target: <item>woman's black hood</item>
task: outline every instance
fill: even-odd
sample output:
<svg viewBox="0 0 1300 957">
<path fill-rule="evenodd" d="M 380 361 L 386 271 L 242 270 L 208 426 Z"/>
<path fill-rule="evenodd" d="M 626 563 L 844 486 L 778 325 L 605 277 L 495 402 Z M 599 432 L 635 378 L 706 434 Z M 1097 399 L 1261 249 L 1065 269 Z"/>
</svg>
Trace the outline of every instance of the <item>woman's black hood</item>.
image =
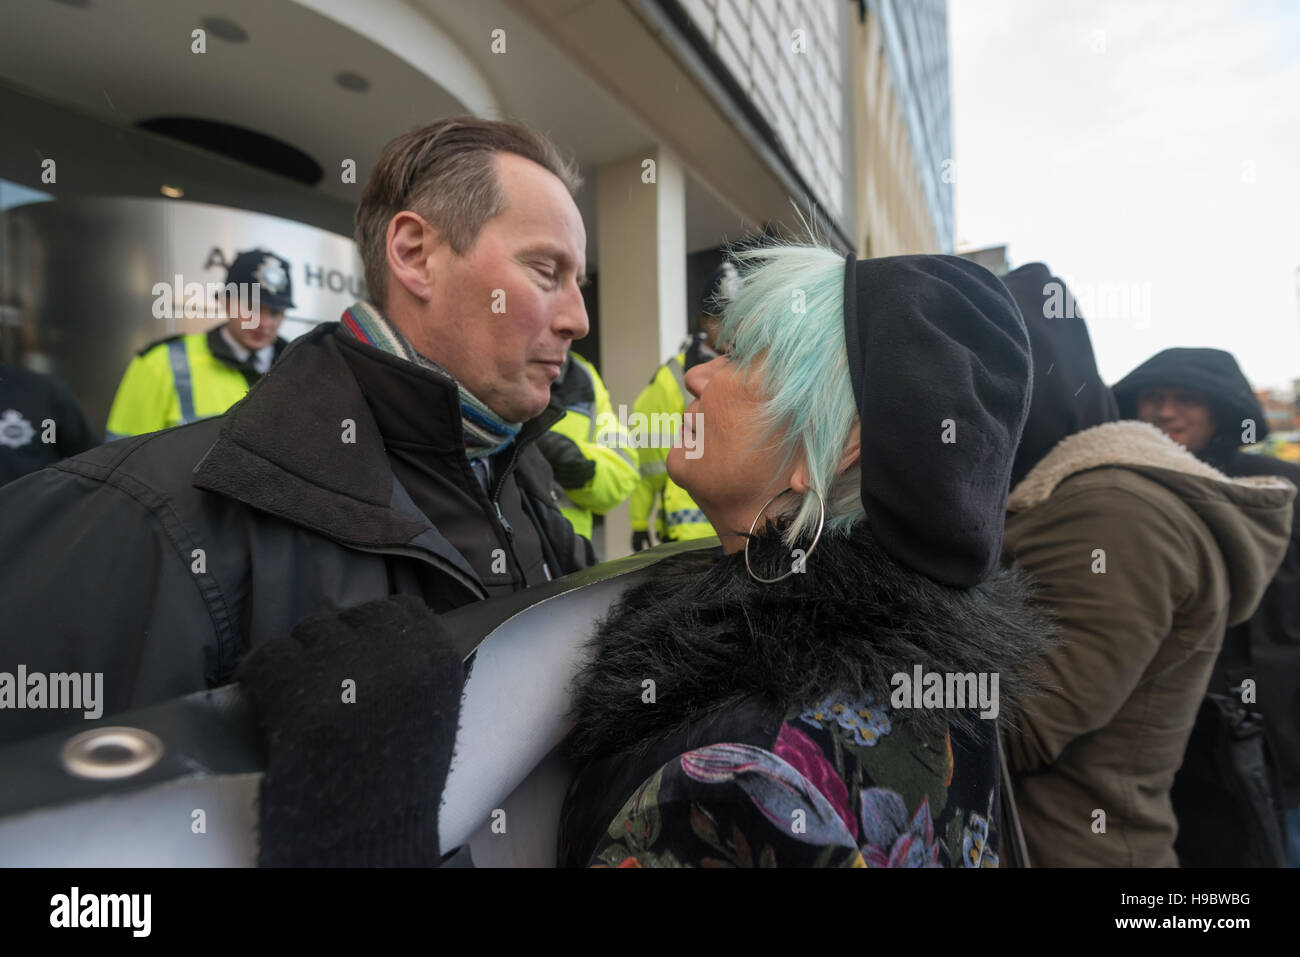
<svg viewBox="0 0 1300 957">
<path fill-rule="evenodd" d="M 1074 298 L 1061 279 L 1052 275 L 1045 263 L 1028 263 L 1001 278 L 1019 306 L 1030 337 L 1033 373 L 1032 395 L 1028 418 L 1013 465 L 1011 486 L 1015 487 L 1062 439 L 1081 431 L 1120 418 L 1115 396 L 1100 378 L 1086 325 Z"/>
<path fill-rule="evenodd" d="M 759 583 L 747 573 L 744 553 L 696 552 L 663 560 L 646 582 L 628 591 L 597 630 L 591 662 L 575 678 L 573 753 L 583 757 L 645 748 L 656 739 L 757 696 L 782 708 L 811 703 L 834 690 L 889 701 L 893 675 L 921 666 L 925 672 L 998 674 L 999 708 L 1004 712 L 1029 689 L 1020 668 L 1052 646 L 1053 629 L 1029 601 L 1029 583 L 1019 570 L 1000 571 L 969 590 L 940 584 L 891 559 L 861 523 L 849 535 L 826 532 L 806 560 L 805 570 L 772 584 Z M 771 524 L 751 540 L 750 555 L 758 574 L 771 577 L 796 558 L 780 539 L 781 529 Z M 918 720 L 978 723 L 969 711 L 913 711 Z M 655 703 L 643 701 L 646 679 L 655 681 Z"/>
<path fill-rule="evenodd" d="M 1234 357 L 1226 351 L 1204 348 L 1172 348 L 1160 352 L 1136 368 L 1113 387 L 1123 418 L 1137 419 L 1137 402 L 1142 390 L 1148 388 L 1178 388 L 1200 393 L 1208 400 L 1216 422 L 1216 430 L 1206 448 L 1197 453 L 1198 457 L 1217 468 L 1224 469 L 1242 445 L 1243 420 L 1255 422 L 1255 439 L 1262 442 L 1269 432 L 1265 413 Z"/>
<path fill-rule="evenodd" d="M 1012 460 L 1030 407 L 1030 343 L 1019 309 L 1005 286 L 989 270 L 956 256 L 909 255 L 860 260 L 849 254 L 844 275 L 844 333 L 849 376 L 860 421 L 860 498 L 877 544 L 896 561 L 936 581 L 959 587 L 976 586 L 999 567 Z"/>
</svg>

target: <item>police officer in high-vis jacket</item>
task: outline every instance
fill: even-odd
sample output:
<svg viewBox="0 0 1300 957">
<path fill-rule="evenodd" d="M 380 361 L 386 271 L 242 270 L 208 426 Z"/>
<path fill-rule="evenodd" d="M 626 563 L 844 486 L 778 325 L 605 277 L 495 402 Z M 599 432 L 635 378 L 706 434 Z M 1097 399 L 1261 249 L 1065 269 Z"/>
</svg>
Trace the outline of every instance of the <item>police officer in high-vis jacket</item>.
<svg viewBox="0 0 1300 957">
<path fill-rule="evenodd" d="M 659 367 L 650 383 L 637 398 L 633 411 L 647 417 L 642 421 L 654 421 L 654 415 L 674 415 L 674 428 L 694 397 L 688 392 L 684 380 L 685 372 L 693 366 L 716 358 L 715 345 L 721 304 L 736 294 L 740 279 L 734 263 L 725 260 L 710 276 L 700 302 L 699 329 L 683 346 L 683 350 Z M 666 440 L 638 449 L 641 479 L 630 500 L 630 523 L 633 531 L 632 550 L 638 551 L 651 545 L 649 523 L 657 501 L 656 531 L 659 541 L 681 541 L 713 537 L 716 532 L 691 497 L 667 475 L 666 462 L 671 446 Z"/>
<path fill-rule="evenodd" d="M 277 335 L 286 310 L 294 307 L 289 262 L 268 250 L 256 249 L 239 253 L 228 268 L 227 285 L 234 283 L 241 293 L 229 297 L 226 322 L 206 332 L 173 336 L 148 345 L 132 359 L 115 396 L 107 424 L 108 440 L 156 431 L 223 413 L 245 396 L 251 386 L 266 372 L 288 343 Z M 257 283 L 257 300 L 251 294 L 252 283 Z M 255 316 L 249 307 L 255 302 L 259 308 Z"/>
<path fill-rule="evenodd" d="M 590 540 L 593 527 L 593 514 L 604 514 L 628 498 L 639 483 L 640 473 L 635 451 L 628 446 L 628 438 L 613 409 L 608 392 L 592 364 L 571 350 L 560 376 L 552 385 L 552 395 L 563 403 L 566 413 L 536 444 L 549 462 L 556 480 L 565 492 L 559 501 L 561 511 L 579 534 Z"/>
</svg>

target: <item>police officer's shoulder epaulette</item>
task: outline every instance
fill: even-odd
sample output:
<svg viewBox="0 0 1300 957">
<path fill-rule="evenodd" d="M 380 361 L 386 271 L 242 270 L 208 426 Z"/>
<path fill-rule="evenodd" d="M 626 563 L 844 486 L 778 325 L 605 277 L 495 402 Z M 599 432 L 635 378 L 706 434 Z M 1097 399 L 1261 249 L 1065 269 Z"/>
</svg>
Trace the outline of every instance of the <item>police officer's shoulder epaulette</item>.
<svg viewBox="0 0 1300 957">
<path fill-rule="evenodd" d="M 153 341 L 142 348 L 135 354 L 138 356 L 143 356 L 155 348 L 166 343 L 184 338 L 185 333 L 178 333 L 167 337 Z"/>
</svg>

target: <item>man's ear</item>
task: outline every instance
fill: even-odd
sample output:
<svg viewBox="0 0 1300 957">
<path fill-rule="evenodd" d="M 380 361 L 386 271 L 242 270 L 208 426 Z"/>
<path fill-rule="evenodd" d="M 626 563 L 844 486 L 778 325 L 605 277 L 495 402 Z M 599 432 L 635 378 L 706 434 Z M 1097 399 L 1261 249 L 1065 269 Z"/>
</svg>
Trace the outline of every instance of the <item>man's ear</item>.
<svg viewBox="0 0 1300 957">
<path fill-rule="evenodd" d="M 393 279 L 418 300 L 427 302 L 431 297 L 436 276 L 434 266 L 435 256 L 441 243 L 438 232 L 416 214 L 407 209 L 392 217 L 386 235 L 386 251 L 388 268 Z"/>
</svg>

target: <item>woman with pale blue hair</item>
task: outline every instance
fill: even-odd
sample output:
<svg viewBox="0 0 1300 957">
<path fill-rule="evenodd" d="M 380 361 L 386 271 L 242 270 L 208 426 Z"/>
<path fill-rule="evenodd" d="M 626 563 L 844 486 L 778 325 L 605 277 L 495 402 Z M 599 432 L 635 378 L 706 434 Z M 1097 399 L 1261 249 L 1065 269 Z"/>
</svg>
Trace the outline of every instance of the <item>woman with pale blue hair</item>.
<svg viewBox="0 0 1300 957">
<path fill-rule="evenodd" d="M 560 863 L 567 866 L 996 866 L 1002 854 L 996 716 L 1020 688 L 1016 665 L 1042 650 L 1049 632 L 1026 604 L 1022 581 L 997 567 L 1010 469 L 1028 407 L 1029 351 L 1023 320 L 1005 288 L 982 267 L 945 255 L 859 261 L 818 245 L 770 245 L 733 251 L 742 282 L 723 310 L 719 358 L 688 371 L 684 440 L 668 456 L 668 474 L 694 498 L 719 534 L 722 548 L 666 558 L 614 608 L 595 636 L 592 661 L 577 678 L 572 754 L 579 766 L 562 815 Z"/>
</svg>

